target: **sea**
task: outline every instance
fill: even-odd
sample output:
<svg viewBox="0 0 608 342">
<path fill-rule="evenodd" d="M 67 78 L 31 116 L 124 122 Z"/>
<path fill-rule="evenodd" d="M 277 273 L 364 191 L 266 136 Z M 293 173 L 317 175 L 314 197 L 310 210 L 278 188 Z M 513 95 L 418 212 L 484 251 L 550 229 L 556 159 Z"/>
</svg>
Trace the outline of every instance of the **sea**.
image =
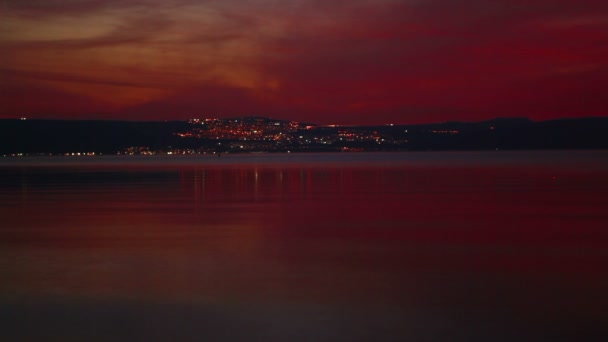
<svg viewBox="0 0 608 342">
<path fill-rule="evenodd" d="M 491 151 L 483 152 L 294 153 L 158 156 L 0 157 L 0 339 L 4 341 L 52 340 L 65 341 L 574 341 L 606 340 L 608 329 L 608 151 Z"/>
</svg>

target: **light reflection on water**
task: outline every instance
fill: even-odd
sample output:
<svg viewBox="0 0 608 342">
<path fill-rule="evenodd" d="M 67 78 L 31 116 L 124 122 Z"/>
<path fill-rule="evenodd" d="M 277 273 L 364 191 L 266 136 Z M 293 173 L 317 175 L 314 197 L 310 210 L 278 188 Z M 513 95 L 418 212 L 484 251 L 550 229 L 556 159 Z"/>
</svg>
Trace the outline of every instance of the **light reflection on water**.
<svg viewBox="0 0 608 342">
<path fill-rule="evenodd" d="M 142 164 L 128 159 L 107 159 L 97 163 L 65 163 L 65 159 L 33 159 L 0 168 L 0 273 L 0 299 L 8 309 L 4 324 L 9 336 L 41 337 L 46 332 L 62 338 L 120 337 L 169 338 L 319 339 L 510 340 L 566 339 L 599 332 L 606 323 L 608 245 L 608 185 L 605 152 L 542 153 L 491 153 L 423 154 L 298 155 L 228 156 L 219 161 L 191 159 L 155 159 Z M 29 323 L 42 327 L 37 331 L 24 330 Z"/>
</svg>

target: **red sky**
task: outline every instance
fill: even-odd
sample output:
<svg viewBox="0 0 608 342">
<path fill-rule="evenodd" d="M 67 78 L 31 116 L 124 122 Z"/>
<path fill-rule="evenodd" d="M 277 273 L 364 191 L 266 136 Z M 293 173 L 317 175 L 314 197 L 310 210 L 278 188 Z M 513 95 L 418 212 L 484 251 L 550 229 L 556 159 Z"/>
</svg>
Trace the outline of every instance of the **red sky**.
<svg viewBox="0 0 608 342">
<path fill-rule="evenodd" d="M 608 1 L 602 0 L 461 0 L 290 0 L 24 0 L 0 2 L 0 117 L 157 120 L 258 115 L 321 123 L 365 124 L 380 123 L 416 123 L 452 120 L 478 120 L 511 116 L 536 119 L 608 115 Z"/>
</svg>

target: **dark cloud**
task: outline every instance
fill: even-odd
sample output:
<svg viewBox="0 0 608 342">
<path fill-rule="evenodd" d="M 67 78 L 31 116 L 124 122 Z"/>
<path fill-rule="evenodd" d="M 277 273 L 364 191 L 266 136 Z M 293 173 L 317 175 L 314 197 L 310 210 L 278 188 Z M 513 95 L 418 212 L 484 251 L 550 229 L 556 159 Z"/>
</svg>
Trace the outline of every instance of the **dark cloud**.
<svg viewBox="0 0 608 342">
<path fill-rule="evenodd" d="M 69 16 L 78 15 L 82 15 L 111 9 L 122 10 L 136 8 L 157 8 L 176 5 L 191 2 L 189 1 L 181 1 L 173 0 L 169 1 L 149 0 L 21 0 L 17 1 L 3 1 L 0 5 L 7 14 L 29 17 L 45 17 L 59 15 L 65 15 Z"/>
</svg>

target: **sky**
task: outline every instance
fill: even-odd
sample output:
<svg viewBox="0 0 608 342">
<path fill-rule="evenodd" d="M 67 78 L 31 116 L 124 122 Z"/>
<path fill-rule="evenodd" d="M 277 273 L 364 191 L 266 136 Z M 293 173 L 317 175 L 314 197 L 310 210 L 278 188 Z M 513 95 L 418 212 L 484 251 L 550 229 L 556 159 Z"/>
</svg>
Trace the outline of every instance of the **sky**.
<svg viewBox="0 0 608 342">
<path fill-rule="evenodd" d="M 28 117 L 33 118 L 155 120 L 175 120 L 210 117 L 231 117 L 256 115 L 324 124 L 426 123 L 448 121 L 479 121 L 499 117 L 527 117 L 534 120 L 608 115 L 608 0 L 335 0 L 0 0 L 0 118 Z"/>
</svg>

